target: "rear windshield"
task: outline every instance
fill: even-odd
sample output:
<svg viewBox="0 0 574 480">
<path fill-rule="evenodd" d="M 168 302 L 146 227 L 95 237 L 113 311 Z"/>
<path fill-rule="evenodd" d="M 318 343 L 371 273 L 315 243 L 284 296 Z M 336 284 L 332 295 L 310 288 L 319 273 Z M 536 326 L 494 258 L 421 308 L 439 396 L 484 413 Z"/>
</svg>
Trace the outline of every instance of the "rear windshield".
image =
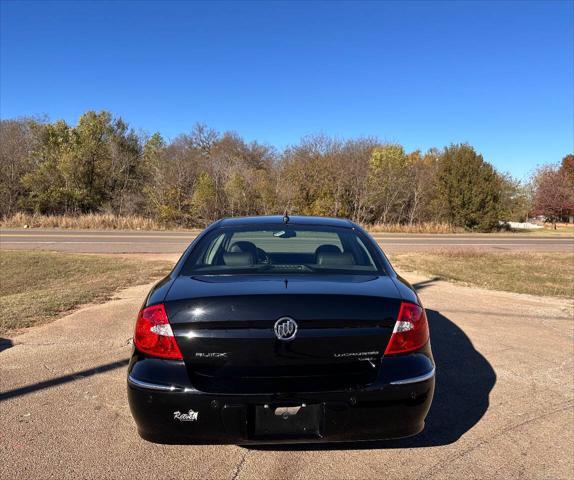
<svg viewBox="0 0 574 480">
<path fill-rule="evenodd" d="M 353 229 L 330 227 L 299 227 L 290 225 L 282 228 L 263 227 L 259 228 L 219 228 L 209 233 L 194 248 L 182 270 L 182 275 L 302 273 L 309 274 L 378 274 L 382 273 L 374 258 L 373 244 Z"/>
</svg>

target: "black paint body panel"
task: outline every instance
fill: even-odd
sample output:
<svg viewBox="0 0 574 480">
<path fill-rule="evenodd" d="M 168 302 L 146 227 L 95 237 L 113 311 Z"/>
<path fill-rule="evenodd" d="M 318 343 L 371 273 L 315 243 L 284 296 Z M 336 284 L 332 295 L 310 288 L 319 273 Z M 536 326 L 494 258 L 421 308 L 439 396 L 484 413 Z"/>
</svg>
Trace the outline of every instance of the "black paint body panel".
<svg viewBox="0 0 574 480">
<path fill-rule="evenodd" d="M 384 357 L 384 351 L 392 332 L 402 300 L 420 304 L 419 298 L 411 285 L 397 275 L 376 242 L 357 226 L 345 220 L 292 216 L 292 223 L 330 225 L 357 230 L 370 245 L 382 270 L 378 275 L 253 275 L 181 276 L 182 266 L 195 245 L 211 229 L 247 223 L 281 225 L 281 217 L 250 218 L 219 221 L 207 229 L 190 245 L 172 272 L 154 287 L 143 306 L 164 303 L 175 337 L 184 357 L 183 361 L 164 360 L 147 357 L 134 349 L 129 368 L 128 395 L 131 410 L 141 435 L 149 440 L 171 443 L 242 443 L 338 441 L 395 438 L 416 434 L 422 430 L 434 393 L 434 362 L 429 343 L 419 351 L 403 355 Z M 276 321 L 287 315 L 299 324 L 296 338 L 288 342 L 277 339 L 273 329 Z M 264 422 L 272 408 L 292 406 L 303 408 L 301 415 L 286 419 L 284 432 L 280 420 Z M 194 421 L 179 421 L 174 414 L 191 411 L 198 413 Z M 422 380 L 404 384 L 399 383 L 418 377 Z"/>
</svg>

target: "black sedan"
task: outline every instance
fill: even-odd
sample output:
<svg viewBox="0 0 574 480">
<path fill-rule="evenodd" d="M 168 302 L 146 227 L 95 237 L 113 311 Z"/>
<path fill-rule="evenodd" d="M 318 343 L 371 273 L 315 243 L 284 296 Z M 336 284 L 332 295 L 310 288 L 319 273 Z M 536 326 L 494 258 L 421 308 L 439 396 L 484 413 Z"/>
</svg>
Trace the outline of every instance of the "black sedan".
<svg viewBox="0 0 574 480">
<path fill-rule="evenodd" d="M 434 393 L 435 370 L 425 312 L 414 289 L 396 273 L 375 241 L 359 226 L 347 220 L 296 216 L 223 219 L 211 225 L 192 242 L 170 274 L 151 290 L 136 320 L 134 348 L 128 371 L 128 397 L 131 410 L 142 438 L 161 443 L 266 443 L 346 441 L 397 438 L 416 434 L 422 430 Z"/>
</svg>

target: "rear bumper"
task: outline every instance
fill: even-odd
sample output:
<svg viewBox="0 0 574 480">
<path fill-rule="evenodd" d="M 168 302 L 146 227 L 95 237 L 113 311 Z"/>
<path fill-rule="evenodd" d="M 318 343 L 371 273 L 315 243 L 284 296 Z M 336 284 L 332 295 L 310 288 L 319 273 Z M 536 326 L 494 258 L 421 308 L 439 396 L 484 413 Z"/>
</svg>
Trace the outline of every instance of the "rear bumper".
<svg viewBox="0 0 574 480">
<path fill-rule="evenodd" d="M 204 393 L 176 380 L 178 371 L 173 362 L 157 361 L 169 366 L 172 381 L 157 382 L 149 378 L 149 364 L 139 370 L 142 375 L 138 375 L 137 362 L 132 361 L 128 378 L 128 397 L 131 410 L 141 436 L 147 440 L 163 443 L 245 444 L 350 441 L 399 438 L 418 434 L 424 427 L 424 420 L 430 408 L 434 391 L 435 379 L 432 359 L 424 355 L 413 355 L 410 361 L 418 366 L 416 371 L 408 367 L 409 374 L 398 378 L 381 377 L 379 381 L 364 388 L 339 392 L 280 393 L 266 394 L 241 394 L 235 395 Z M 320 418 L 317 429 L 296 435 L 285 434 L 263 433 L 255 427 L 256 411 L 265 406 L 273 410 L 278 407 L 297 406 L 313 406 Z M 156 364 L 151 368 L 157 372 L 163 368 Z M 394 371 L 405 371 L 403 362 L 403 367 L 397 367 Z M 392 367 L 381 371 L 394 372 Z"/>
</svg>

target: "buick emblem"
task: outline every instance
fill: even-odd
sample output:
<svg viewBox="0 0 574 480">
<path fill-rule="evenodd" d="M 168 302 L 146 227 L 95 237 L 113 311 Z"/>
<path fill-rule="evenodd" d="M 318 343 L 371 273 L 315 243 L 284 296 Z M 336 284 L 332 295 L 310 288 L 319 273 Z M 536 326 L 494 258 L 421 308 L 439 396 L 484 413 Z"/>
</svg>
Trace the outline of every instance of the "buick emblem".
<svg viewBox="0 0 574 480">
<path fill-rule="evenodd" d="M 298 329 L 298 325 L 292 318 L 286 317 L 282 317 L 276 321 L 274 326 L 274 330 L 276 337 L 280 340 L 285 341 L 289 341 L 294 339 L 296 335 Z"/>
</svg>

